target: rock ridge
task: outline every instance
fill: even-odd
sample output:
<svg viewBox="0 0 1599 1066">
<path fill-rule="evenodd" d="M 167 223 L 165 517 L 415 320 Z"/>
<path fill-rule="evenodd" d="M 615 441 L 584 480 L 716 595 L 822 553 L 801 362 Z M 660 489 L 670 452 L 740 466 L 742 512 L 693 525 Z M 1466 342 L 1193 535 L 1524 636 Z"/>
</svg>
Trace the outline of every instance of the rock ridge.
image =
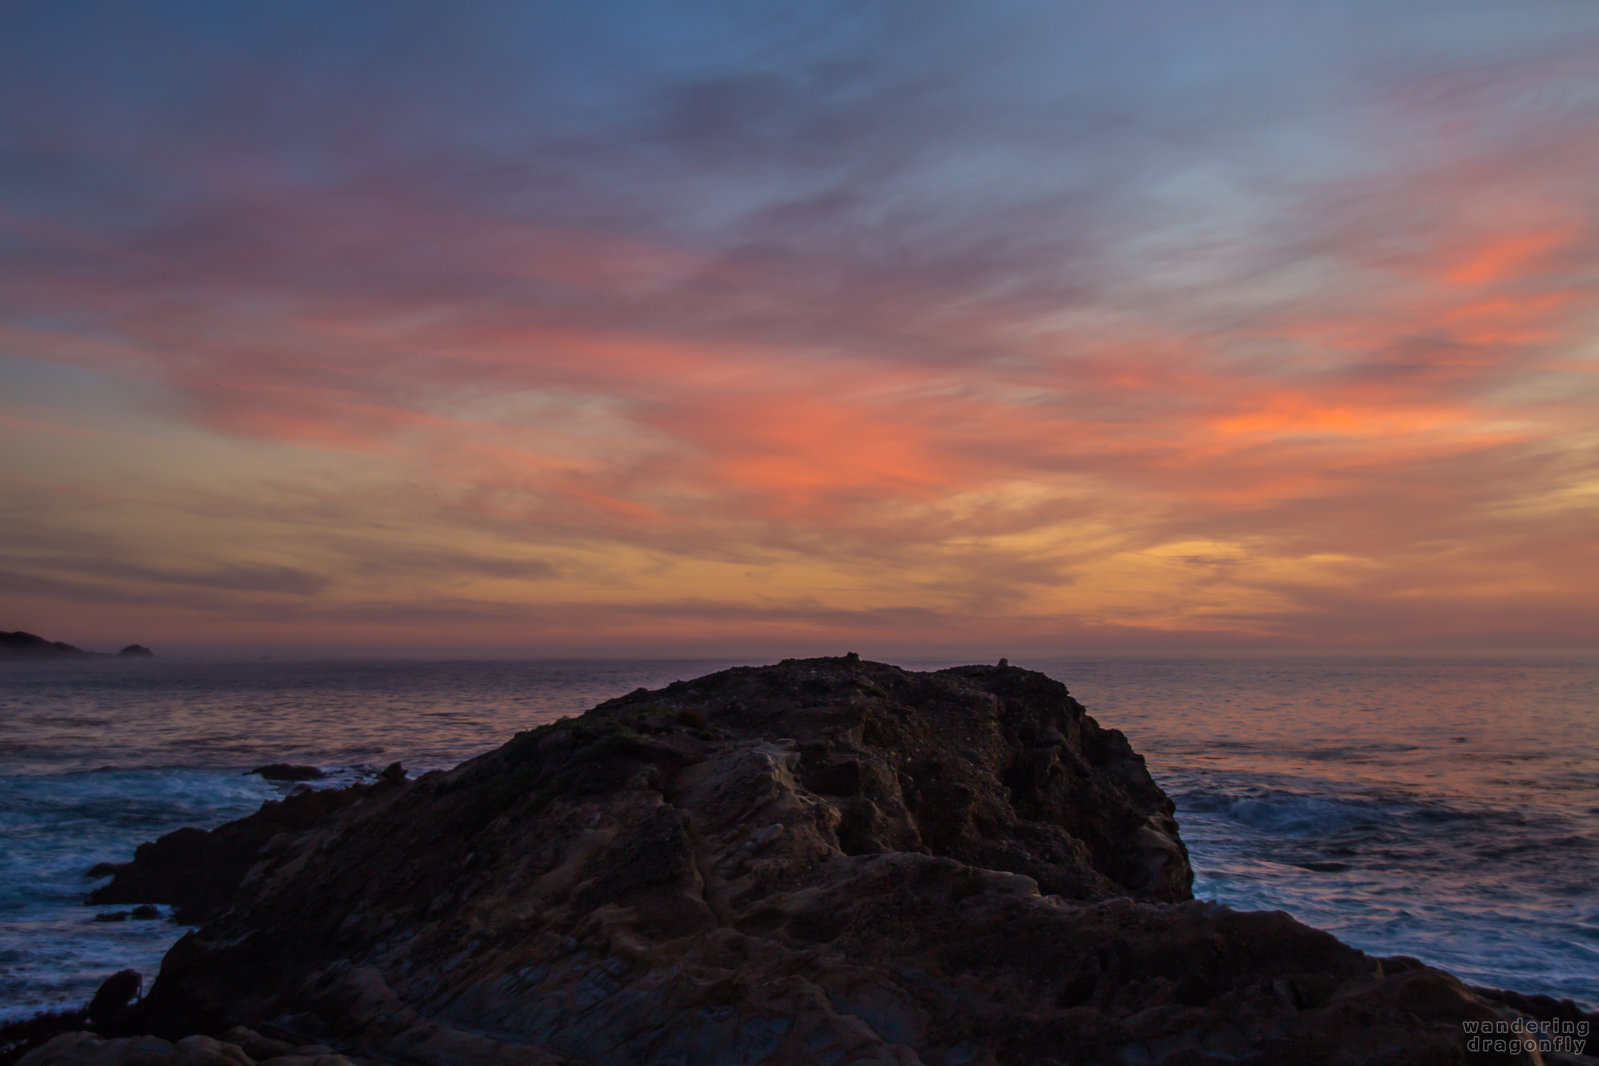
<svg viewBox="0 0 1599 1066">
<path fill-rule="evenodd" d="M 1191 899 L 1192 873 L 1170 802 L 1121 733 L 1099 725 L 1057 680 L 1001 664 L 916 673 L 850 656 L 735 669 L 612 700 L 582 716 L 532 730 L 457 768 L 361 793 L 298 832 L 273 835 L 221 911 L 169 951 L 137 1024 L 165 1039 L 248 1028 L 361 1059 L 432 1066 L 575 1064 L 1094 1064 L 1586 1062 L 1576 1057 L 1468 1053 L 1461 1022 L 1510 1018 L 1517 1005 L 1478 997 L 1453 977 L 1408 959 L 1374 959 L 1279 912 L 1245 913 Z M 65 1043 L 60 1057 L 28 1066 L 77 1066 Z"/>
</svg>

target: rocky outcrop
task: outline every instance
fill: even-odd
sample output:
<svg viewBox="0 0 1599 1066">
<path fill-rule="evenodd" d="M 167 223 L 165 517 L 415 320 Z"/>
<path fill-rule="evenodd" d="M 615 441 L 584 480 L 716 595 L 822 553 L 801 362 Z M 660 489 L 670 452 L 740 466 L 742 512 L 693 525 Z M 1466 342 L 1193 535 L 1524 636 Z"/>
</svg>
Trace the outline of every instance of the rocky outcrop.
<svg viewBox="0 0 1599 1066">
<path fill-rule="evenodd" d="M 0 632 L 0 659 L 11 658 L 25 660 L 54 659 L 83 657 L 93 654 L 68 643 L 48 641 L 34 634 L 21 631 Z"/>
<path fill-rule="evenodd" d="M 1534 1062 L 1537 1056 L 1467 1052 L 1461 1023 L 1508 1019 L 1514 1005 L 1484 1002 L 1452 977 L 1407 959 L 1373 959 L 1281 913 L 1242 913 L 1190 899 L 1191 873 L 1169 803 L 1121 734 L 1098 726 L 1055 680 L 1002 665 L 916 674 L 850 657 L 733 670 L 612 701 L 583 716 L 529 732 L 454 770 L 371 790 L 297 834 L 273 837 L 224 912 L 170 950 L 145 1006 L 145 1028 L 168 1039 L 244 1026 L 386 1062 L 421 1064 L 632 1064 L 1399 1063 Z M 91 1061 L 64 1049 L 27 1066 L 74 1066 Z"/>
<path fill-rule="evenodd" d="M 111 657 L 108 653 L 88 651 L 64 642 L 50 641 L 31 633 L 20 631 L 0 632 L 0 661 L 28 661 Z M 150 649 L 138 644 L 130 644 L 121 649 L 115 656 L 127 658 L 151 658 L 155 655 Z"/>
<path fill-rule="evenodd" d="M 209 831 L 187 826 L 164 835 L 157 840 L 139 845 L 131 863 L 100 863 L 88 870 L 88 877 L 111 876 L 113 880 L 89 893 L 85 903 L 96 906 L 123 904 L 165 904 L 174 907 L 174 919 L 187 925 L 202 922 L 226 910 L 249 870 L 268 846 L 288 846 L 293 836 L 325 821 L 329 816 L 356 803 L 372 787 L 356 785 L 346 789 L 308 790 L 265 804 L 257 812 Z"/>
</svg>

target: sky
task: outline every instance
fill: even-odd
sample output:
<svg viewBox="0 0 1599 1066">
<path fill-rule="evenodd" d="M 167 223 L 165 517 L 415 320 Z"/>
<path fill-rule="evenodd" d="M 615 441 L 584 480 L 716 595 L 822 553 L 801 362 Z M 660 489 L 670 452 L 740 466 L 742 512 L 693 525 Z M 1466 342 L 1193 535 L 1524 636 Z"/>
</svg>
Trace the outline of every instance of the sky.
<svg viewBox="0 0 1599 1066">
<path fill-rule="evenodd" d="M 0 4 L 0 626 L 102 649 L 137 640 L 161 651 L 525 655 L 1272 652 L 1599 648 L 1599 6 L 1587 0 L 1132 0 L 1032 3 L 104 3 L 19 0 Z"/>
</svg>

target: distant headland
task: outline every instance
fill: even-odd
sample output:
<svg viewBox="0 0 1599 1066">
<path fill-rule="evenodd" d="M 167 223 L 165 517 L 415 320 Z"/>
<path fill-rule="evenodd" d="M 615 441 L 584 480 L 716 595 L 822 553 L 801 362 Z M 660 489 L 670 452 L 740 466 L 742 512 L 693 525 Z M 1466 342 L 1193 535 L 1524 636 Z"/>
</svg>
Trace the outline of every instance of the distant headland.
<svg viewBox="0 0 1599 1066">
<path fill-rule="evenodd" d="M 0 661 L 15 660 L 45 660 L 118 657 L 127 658 L 153 658 L 154 654 L 149 648 L 139 644 L 130 644 L 115 653 L 88 651 L 67 643 L 47 640 L 34 634 L 22 631 L 0 632 Z"/>
</svg>

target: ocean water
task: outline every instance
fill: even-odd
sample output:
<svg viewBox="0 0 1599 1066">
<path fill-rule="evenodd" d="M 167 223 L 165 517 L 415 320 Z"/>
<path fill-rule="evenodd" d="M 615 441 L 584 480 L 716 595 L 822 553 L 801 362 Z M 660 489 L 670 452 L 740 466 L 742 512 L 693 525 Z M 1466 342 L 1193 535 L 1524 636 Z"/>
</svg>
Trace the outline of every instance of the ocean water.
<svg viewBox="0 0 1599 1066">
<path fill-rule="evenodd" d="M 1196 872 L 1196 895 L 1240 908 L 1283 909 L 1372 953 L 1414 955 L 1477 983 L 1573 998 L 1592 1008 L 1599 994 L 1599 659 L 1335 659 L 1117 659 L 1015 660 L 1061 679 L 1103 724 L 1124 730 L 1174 800 Z M 125 861 L 138 843 L 184 825 L 211 826 L 249 812 L 286 789 L 243 774 L 251 766 L 280 761 L 321 765 L 341 784 L 398 759 L 413 772 L 444 768 L 496 746 L 515 731 L 582 711 L 615 694 L 694 677 L 733 663 L 705 661 L 239 663 L 101 660 L 54 664 L 7 664 L 0 671 L 0 1019 L 82 1005 L 107 974 L 131 965 L 153 980 L 161 956 L 183 930 L 166 920 L 95 921 L 128 907 L 84 907 L 85 871 L 97 861 Z"/>
</svg>

